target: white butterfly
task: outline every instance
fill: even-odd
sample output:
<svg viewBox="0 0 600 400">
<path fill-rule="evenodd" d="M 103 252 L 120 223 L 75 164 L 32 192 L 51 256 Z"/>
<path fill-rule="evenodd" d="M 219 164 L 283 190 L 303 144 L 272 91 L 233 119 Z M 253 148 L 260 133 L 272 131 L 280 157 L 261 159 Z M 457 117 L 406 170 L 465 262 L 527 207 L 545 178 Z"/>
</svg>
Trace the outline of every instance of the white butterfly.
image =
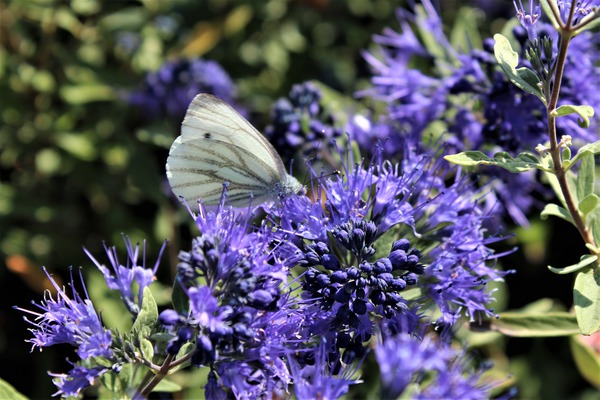
<svg viewBox="0 0 600 400">
<path fill-rule="evenodd" d="M 235 207 L 247 207 L 252 195 L 252 206 L 276 199 L 280 195 L 287 196 L 293 194 L 304 193 L 304 187 L 293 177 L 287 173 L 280 157 L 269 141 L 232 107 L 220 99 L 208 94 L 199 94 L 192 100 L 182 124 L 181 134 L 172 144 L 166 164 L 166 173 L 172 190 L 178 197 L 182 197 L 190 207 L 195 207 L 199 197 L 204 205 L 217 205 L 221 196 L 224 182 L 229 182 L 228 194 L 231 205 Z"/>
</svg>

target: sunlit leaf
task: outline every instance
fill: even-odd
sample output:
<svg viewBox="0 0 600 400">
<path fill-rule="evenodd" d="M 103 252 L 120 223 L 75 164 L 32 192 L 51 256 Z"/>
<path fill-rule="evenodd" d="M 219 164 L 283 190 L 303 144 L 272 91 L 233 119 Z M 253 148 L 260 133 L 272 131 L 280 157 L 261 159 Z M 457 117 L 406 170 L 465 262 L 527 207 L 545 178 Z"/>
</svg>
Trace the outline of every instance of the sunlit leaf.
<svg viewBox="0 0 600 400">
<path fill-rule="evenodd" d="M 571 265 L 563 268 L 556 268 L 549 266 L 548 267 L 549 270 L 557 274 L 567 274 L 571 273 L 576 272 L 595 262 L 598 258 L 598 256 L 588 254 L 581 257 L 580 261 L 576 264 Z"/>
<path fill-rule="evenodd" d="M 584 105 L 579 106 L 571 105 L 563 105 L 554 110 L 554 115 L 559 117 L 568 115 L 576 113 L 583 119 L 578 119 L 578 125 L 583 128 L 588 128 L 590 124 L 590 119 L 594 114 L 594 110 L 592 107 Z"/>
<path fill-rule="evenodd" d="M 533 153 L 524 152 L 513 158 L 508 152 L 501 152 L 494 154 L 494 158 L 491 158 L 484 153 L 479 151 L 468 151 L 453 155 L 448 155 L 444 157 L 449 162 L 464 166 L 488 165 L 501 167 L 513 173 L 524 172 L 534 168 L 545 170 L 546 168 L 542 165 L 540 161 Z"/>
<path fill-rule="evenodd" d="M 521 312 L 505 312 L 499 314 L 500 318 L 494 319 L 491 323 L 491 328 L 509 336 L 520 337 L 550 337 L 571 335 L 579 333 L 579 329 L 574 315 L 564 312 L 531 313 Z"/>
<path fill-rule="evenodd" d="M 518 55 L 512 48 L 507 38 L 499 34 L 495 34 L 494 37 L 495 42 L 494 49 L 495 57 L 501 68 L 511 82 L 521 89 L 536 96 L 546 105 L 546 100 L 539 85 L 540 81 L 536 74 L 531 70 L 527 68 L 516 68 L 519 60 Z"/>
<path fill-rule="evenodd" d="M 577 274 L 574 287 L 574 307 L 579 327 L 581 331 L 584 335 L 592 334 L 600 329 L 600 268 L 596 266 L 596 268 L 588 267 Z"/>
</svg>

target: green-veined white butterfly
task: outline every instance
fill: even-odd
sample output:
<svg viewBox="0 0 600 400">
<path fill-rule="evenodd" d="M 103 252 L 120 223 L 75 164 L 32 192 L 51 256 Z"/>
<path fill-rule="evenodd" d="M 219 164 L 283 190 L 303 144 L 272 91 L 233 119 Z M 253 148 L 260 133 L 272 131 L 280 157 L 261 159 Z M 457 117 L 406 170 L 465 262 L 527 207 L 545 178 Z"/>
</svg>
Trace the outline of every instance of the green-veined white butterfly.
<svg viewBox="0 0 600 400">
<path fill-rule="evenodd" d="M 181 134 L 172 144 L 166 164 L 166 173 L 172 190 L 178 197 L 182 197 L 190 207 L 195 208 L 198 198 L 205 205 L 217 205 L 221 196 L 224 182 L 229 182 L 228 193 L 231 206 L 244 207 L 249 205 L 251 195 L 253 205 L 276 199 L 279 194 L 285 196 L 304 192 L 304 187 L 292 176 L 287 173 L 280 157 L 269 141 L 232 107 L 220 99 L 208 94 L 198 94 L 192 101 L 189 106 L 181 128 Z"/>
</svg>

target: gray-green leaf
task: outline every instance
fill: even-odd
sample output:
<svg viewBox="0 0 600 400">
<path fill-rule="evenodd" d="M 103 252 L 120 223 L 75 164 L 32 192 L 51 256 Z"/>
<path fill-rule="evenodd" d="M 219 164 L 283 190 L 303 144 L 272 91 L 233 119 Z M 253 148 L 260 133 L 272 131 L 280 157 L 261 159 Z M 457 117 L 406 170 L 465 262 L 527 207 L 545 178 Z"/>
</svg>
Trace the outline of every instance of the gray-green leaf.
<svg viewBox="0 0 600 400">
<path fill-rule="evenodd" d="M 579 272 L 575 280 L 574 291 L 574 306 L 578 324 L 582 334 L 587 335 L 593 334 L 600 329 L 600 268 L 587 267 L 587 268 Z"/>
<path fill-rule="evenodd" d="M 558 117 L 572 114 L 576 113 L 583 119 L 578 119 L 578 125 L 583 128 L 588 128 L 590 123 L 590 119 L 594 114 L 594 110 L 592 107 L 585 105 L 576 106 L 574 105 L 563 105 L 554 110 L 554 115 Z"/>
<path fill-rule="evenodd" d="M 599 154 L 600 152 L 600 140 L 583 146 L 579 149 L 578 153 L 574 156 L 569 165 L 565 164 L 566 169 L 570 168 L 583 157 L 587 154 Z"/>
<path fill-rule="evenodd" d="M 597 207 L 600 200 L 600 199 L 597 195 L 592 193 L 583 198 L 579 203 L 578 206 L 579 209 L 584 216 L 585 217 L 590 213 Z"/>
<path fill-rule="evenodd" d="M 145 287 L 143 291 L 143 295 L 142 306 L 140 311 L 132 327 L 132 332 L 141 332 L 143 327 L 153 329 L 158 320 L 158 310 L 156 302 L 152 293 L 149 287 Z"/>
<path fill-rule="evenodd" d="M 561 275 L 567 274 L 571 273 L 576 272 L 586 267 L 594 262 L 598 259 L 599 256 L 588 254 L 580 257 L 580 261 L 576 264 L 571 265 L 563 268 L 556 268 L 549 266 L 547 268 L 552 272 Z"/>
<path fill-rule="evenodd" d="M 571 335 L 580 333 L 574 315 L 564 312 L 531 313 L 511 312 L 499 313 L 500 318 L 492 321 L 491 326 L 492 329 L 513 337 L 550 337 Z"/>
<path fill-rule="evenodd" d="M 501 167 L 511 172 L 516 173 L 528 171 L 532 168 L 536 168 L 542 170 L 547 170 L 533 153 L 528 152 L 524 152 L 513 158 L 508 152 L 501 152 L 494 154 L 494 158 L 491 158 L 484 153 L 479 151 L 467 151 L 453 155 L 448 155 L 444 157 L 449 162 L 464 166 L 488 165 Z"/>
<path fill-rule="evenodd" d="M 574 222 L 571 215 L 568 210 L 563 207 L 559 206 L 555 204 L 547 204 L 544 209 L 540 214 L 542 219 L 547 219 L 548 216 L 555 216 L 565 220 L 573 224 Z"/>
<path fill-rule="evenodd" d="M 494 34 L 495 43 L 494 50 L 495 57 L 501 68 L 511 82 L 521 89 L 538 97 L 546 105 L 546 100 L 540 87 L 540 79 L 533 71 L 527 68 L 516 68 L 519 60 L 518 55 L 512 48 L 508 39 L 501 34 Z"/>
</svg>

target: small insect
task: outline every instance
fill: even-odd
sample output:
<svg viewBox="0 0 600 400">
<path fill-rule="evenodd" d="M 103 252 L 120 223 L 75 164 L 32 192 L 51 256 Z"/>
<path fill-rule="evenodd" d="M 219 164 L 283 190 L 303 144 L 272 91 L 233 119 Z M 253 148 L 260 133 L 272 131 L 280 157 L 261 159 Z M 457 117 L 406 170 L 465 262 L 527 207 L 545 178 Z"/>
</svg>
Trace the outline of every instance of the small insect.
<svg viewBox="0 0 600 400">
<path fill-rule="evenodd" d="M 184 199 L 190 207 L 195 207 L 199 197 L 204 205 L 217 205 L 220 199 L 224 182 L 228 182 L 228 193 L 230 204 L 235 207 L 247 207 L 252 196 L 252 204 L 256 205 L 277 199 L 280 195 L 285 196 L 304 193 L 304 186 L 293 177 L 287 173 L 280 157 L 269 141 L 232 107 L 220 99 L 208 94 L 199 94 L 192 100 L 182 124 L 181 134 L 171 146 L 166 165 L 166 174 L 172 190 L 177 196 Z"/>
</svg>

